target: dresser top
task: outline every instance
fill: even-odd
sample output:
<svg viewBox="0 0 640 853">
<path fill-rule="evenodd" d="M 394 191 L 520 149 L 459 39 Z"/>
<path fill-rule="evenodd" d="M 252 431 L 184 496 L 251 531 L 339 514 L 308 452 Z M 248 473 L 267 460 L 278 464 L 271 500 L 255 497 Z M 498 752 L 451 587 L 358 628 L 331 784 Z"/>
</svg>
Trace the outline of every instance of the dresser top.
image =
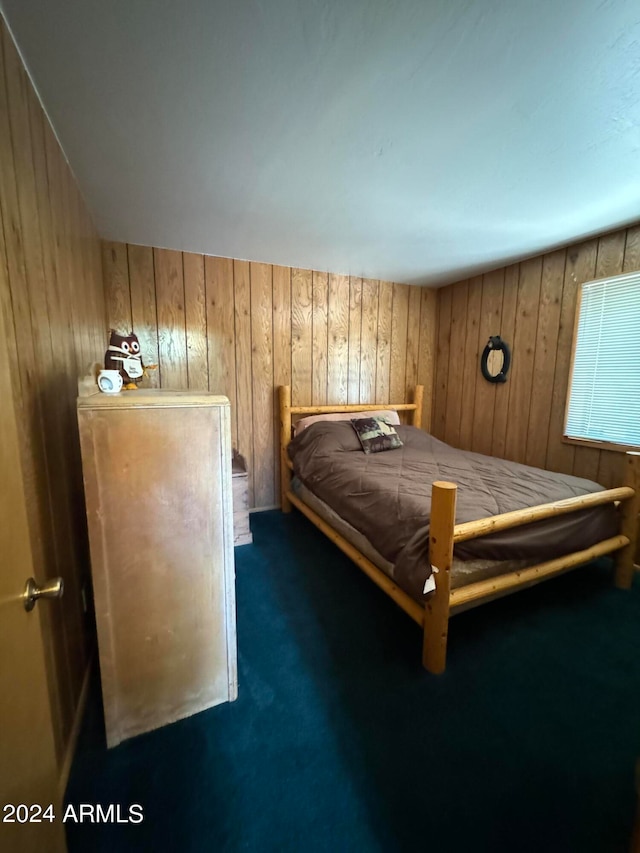
<svg viewBox="0 0 640 853">
<path fill-rule="evenodd" d="M 122 391 L 116 394 L 108 394 L 97 392 L 88 396 L 77 397 L 77 409 L 149 408 L 159 406 L 174 407 L 230 406 L 229 401 L 227 397 L 203 391 L 180 391 L 153 389 L 141 389 L 133 391 Z"/>
</svg>

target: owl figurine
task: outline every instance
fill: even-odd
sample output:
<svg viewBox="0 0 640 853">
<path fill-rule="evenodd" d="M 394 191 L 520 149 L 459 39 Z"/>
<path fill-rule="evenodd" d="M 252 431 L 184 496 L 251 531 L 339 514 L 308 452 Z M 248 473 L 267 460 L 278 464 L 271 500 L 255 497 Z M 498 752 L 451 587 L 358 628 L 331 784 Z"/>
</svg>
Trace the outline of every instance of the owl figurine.
<svg viewBox="0 0 640 853">
<path fill-rule="evenodd" d="M 127 390 L 136 390 L 138 382 L 142 379 L 145 373 L 145 367 L 142 360 L 138 337 L 132 332 L 128 335 L 122 335 L 111 329 L 109 343 L 105 356 L 105 368 L 119 370 L 123 380 L 123 388 Z"/>
</svg>

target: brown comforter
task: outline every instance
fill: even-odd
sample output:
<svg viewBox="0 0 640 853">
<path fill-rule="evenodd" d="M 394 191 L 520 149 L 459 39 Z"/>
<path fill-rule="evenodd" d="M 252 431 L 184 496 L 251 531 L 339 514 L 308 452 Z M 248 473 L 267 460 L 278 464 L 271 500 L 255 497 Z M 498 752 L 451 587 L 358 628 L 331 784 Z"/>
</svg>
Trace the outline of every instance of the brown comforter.
<svg viewBox="0 0 640 853">
<path fill-rule="evenodd" d="M 434 480 L 452 481 L 458 484 L 456 522 L 463 522 L 601 490 L 601 486 L 591 481 L 539 469 L 450 447 L 423 431 L 409 426 L 396 427 L 404 446 L 400 448 L 368 455 L 363 452 L 350 422 L 319 422 L 307 428 L 290 443 L 288 451 L 296 474 L 307 487 L 368 539 L 380 554 L 395 565 L 393 578 L 409 594 L 420 600 L 425 581 L 431 572 L 428 555 L 431 485 Z M 605 505 L 504 531 L 455 545 L 455 556 L 461 559 L 532 559 L 541 561 L 582 549 L 616 534 L 618 527 L 617 512 L 613 505 Z"/>
</svg>

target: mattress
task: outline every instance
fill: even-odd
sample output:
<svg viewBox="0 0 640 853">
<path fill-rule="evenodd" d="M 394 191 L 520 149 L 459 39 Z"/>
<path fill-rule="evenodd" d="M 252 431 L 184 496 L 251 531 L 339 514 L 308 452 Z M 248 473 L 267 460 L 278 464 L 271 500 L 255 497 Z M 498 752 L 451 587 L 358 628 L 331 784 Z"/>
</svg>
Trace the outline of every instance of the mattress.
<svg viewBox="0 0 640 853">
<path fill-rule="evenodd" d="M 329 506 L 304 485 L 295 475 L 292 480 L 292 491 L 298 497 L 347 541 L 390 578 L 396 580 L 394 576 L 394 565 L 383 557 L 363 534 L 342 518 Z M 516 571 L 534 564 L 534 560 L 496 560 L 480 559 L 462 560 L 454 557 L 450 577 L 451 589 L 463 587 L 472 583 Z M 413 596 L 420 604 L 424 604 L 424 597 Z"/>
</svg>

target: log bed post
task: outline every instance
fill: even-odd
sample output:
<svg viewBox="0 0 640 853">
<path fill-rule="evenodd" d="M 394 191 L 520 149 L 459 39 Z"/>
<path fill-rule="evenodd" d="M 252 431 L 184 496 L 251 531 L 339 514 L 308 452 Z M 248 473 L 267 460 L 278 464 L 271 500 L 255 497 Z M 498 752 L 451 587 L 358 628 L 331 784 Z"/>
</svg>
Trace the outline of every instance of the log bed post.
<svg viewBox="0 0 640 853">
<path fill-rule="evenodd" d="M 424 391 L 424 385 L 416 385 L 414 391 L 413 402 L 416 406 L 412 414 L 412 418 L 411 422 L 414 427 L 421 428 L 422 424 L 423 397 Z"/>
<path fill-rule="evenodd" d="M 620 550 L 616 555 L 615 584 L 618 588 L 629 589 L 632 585 L 638 535 L 638 517 L 640 513 L 640 452 L 627 452 L 624 457 L 624 465 L 623 484 L 634 489 L 635 496 L 626 500 L 621 503 L 622 516 L 620 533 L 629 539 L 629 544 Z"/>
<path fill-rule="evenodd" d="M 288 466 L 287 447 L 291 440 L 292 417 L 291 416 L 291 389 L 288 385 L 279 387 L 280 429 L 280 456 L 281 504 L 282 512 L 287 513 L 291 512 L 291 503 L 287 496 L 290 486 L 291 474 Z"/>
<path fill-rule="evenodd" d="M 431 674 L 440 674 L 445 671 L 450 600 L 450 574 L 453 557 L 453 540 L 455 521 L 457 485 L 449 482 L 437 481 L 432 484 L 432 491 L 429 546 L 429 559 L 434 571 L 435 591 L 425 604 L 423 643 L 423 665 Z"/>
</svg>

